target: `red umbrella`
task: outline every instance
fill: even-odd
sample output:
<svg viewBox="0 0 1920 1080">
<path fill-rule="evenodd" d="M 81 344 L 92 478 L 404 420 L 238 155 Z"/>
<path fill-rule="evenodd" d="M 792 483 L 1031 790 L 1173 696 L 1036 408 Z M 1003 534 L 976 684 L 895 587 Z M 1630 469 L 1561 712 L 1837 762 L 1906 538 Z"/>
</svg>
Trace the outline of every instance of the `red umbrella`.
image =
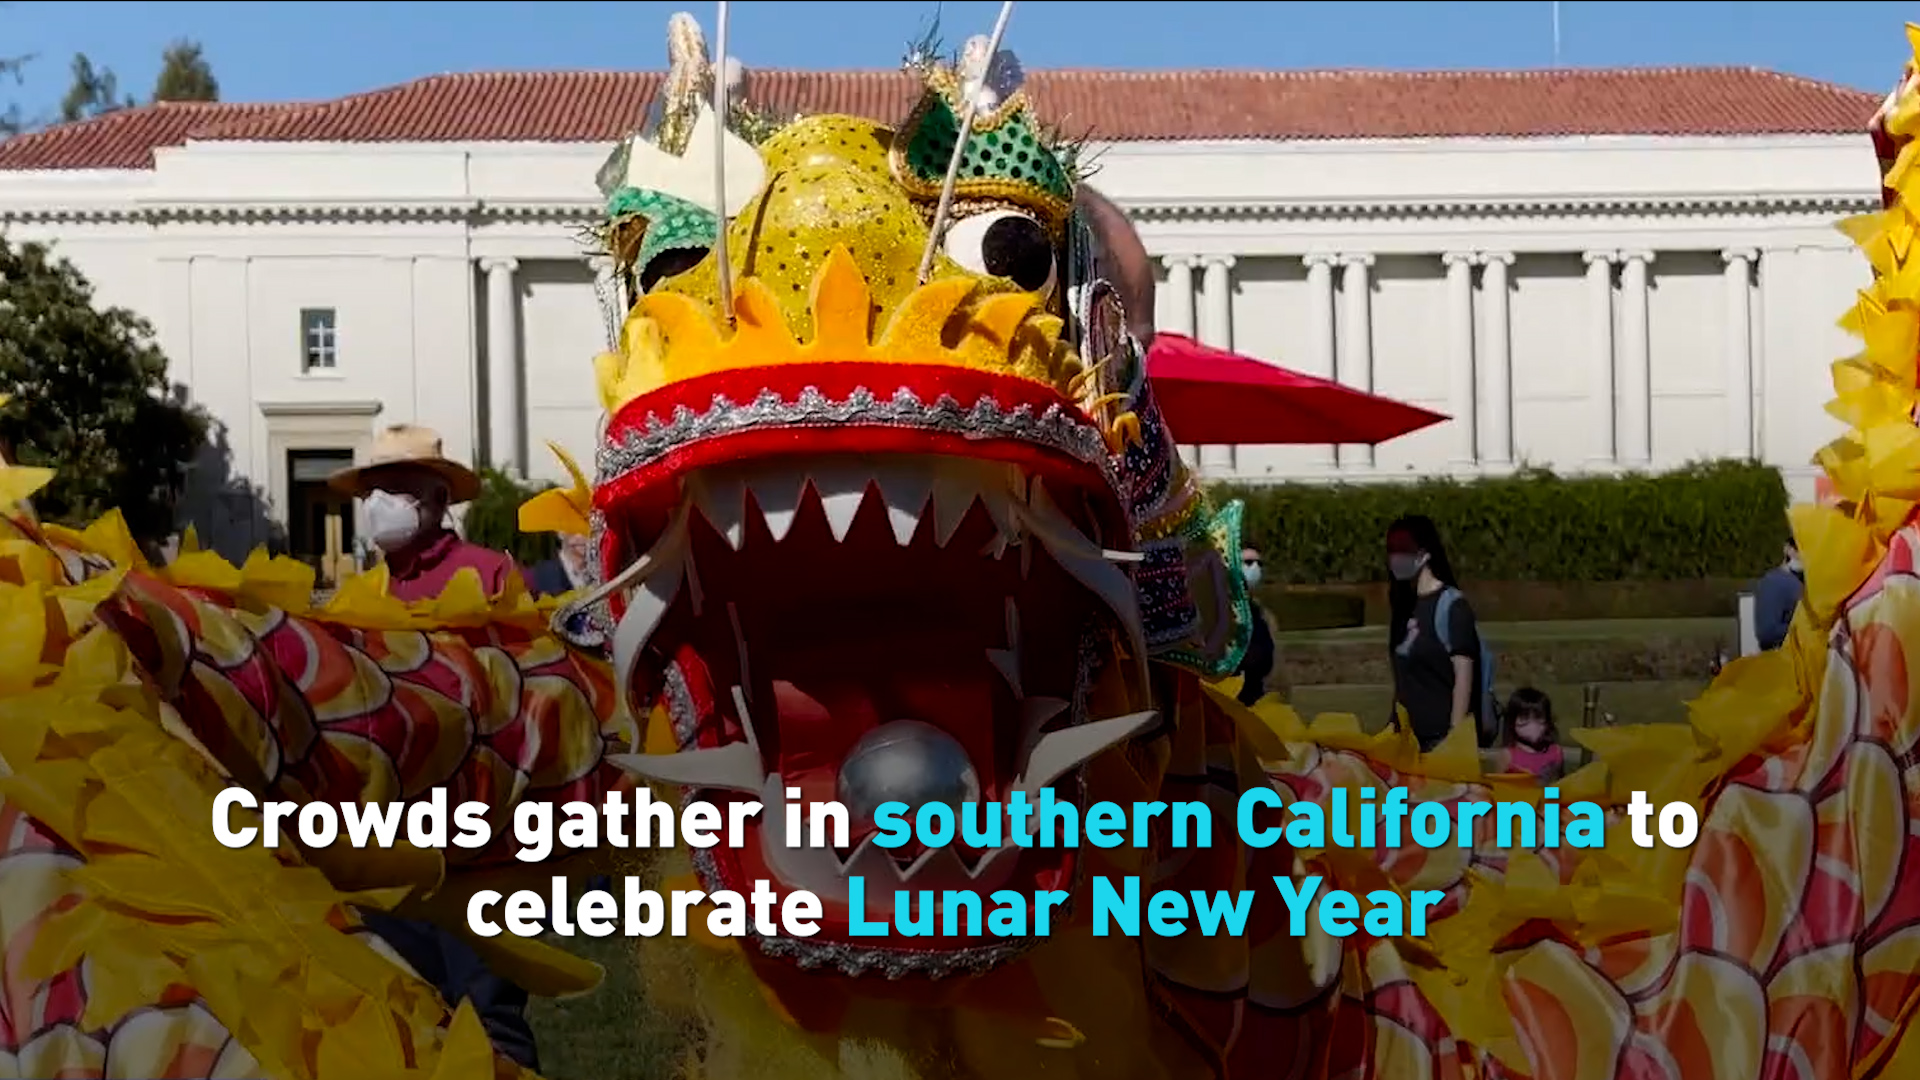
<svg viewBox="0 0 1920 1080">
<path fill-rule="evenodd" d="M 1180 334 L 1157 333 L 1149 351 L 1148 364 L 1154 395 L 1176 441 L 1185 445 L 1332 444 L 1378 444 L 1449 419 L 1437 413 L 1202 344 Z"/>
</svg>

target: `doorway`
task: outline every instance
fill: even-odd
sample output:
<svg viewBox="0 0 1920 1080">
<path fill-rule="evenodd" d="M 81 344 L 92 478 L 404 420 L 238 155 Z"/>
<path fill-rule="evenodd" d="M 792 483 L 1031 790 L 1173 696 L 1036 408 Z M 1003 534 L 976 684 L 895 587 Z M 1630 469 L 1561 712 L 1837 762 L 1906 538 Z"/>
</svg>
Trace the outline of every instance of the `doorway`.
<svg viewBox="0 0 1920 1080">
<path fill-rule="evenodd" d="M 355 538 L 353 501 L 329 487 L 327 480 L 338 471 L 355 465 L 352 450 L 328 449 L 303 449 L 287 451 L 289 549 L 292 555 L 316 569 L 316 588 L 331 589 L 356 568 L 353 552 Z"/>
</svg>

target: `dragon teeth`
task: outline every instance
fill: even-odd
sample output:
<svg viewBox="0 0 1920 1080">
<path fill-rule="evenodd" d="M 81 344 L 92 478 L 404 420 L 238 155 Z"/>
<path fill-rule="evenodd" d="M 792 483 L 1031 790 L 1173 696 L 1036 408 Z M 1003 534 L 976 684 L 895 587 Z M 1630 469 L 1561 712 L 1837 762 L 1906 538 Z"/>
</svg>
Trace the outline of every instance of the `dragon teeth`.
<svg viewBox="0 0 1920 1080">
<path fill-rule="evenodd" d="M 745 544 L 749 516 L 758 514 L 775 543 L 787 538 L 805 500 L 818 499 L 834 539 L 843 542 L 867 502 L 878 501 L 897 545 L 911 544 L 923 521 L 932 518 L 934 543 L 945 547 L 977 502 L 1009 541 L 1017 532 L 1023 479 L 1007 466 L 958 458 L 898 457 L 879 460 L 844 458 L 819 459 L 801 467 L 769 463 L 701 470 L 687 479 L 686 497 L 718 534 L 737 550 Z"/>
</svg>

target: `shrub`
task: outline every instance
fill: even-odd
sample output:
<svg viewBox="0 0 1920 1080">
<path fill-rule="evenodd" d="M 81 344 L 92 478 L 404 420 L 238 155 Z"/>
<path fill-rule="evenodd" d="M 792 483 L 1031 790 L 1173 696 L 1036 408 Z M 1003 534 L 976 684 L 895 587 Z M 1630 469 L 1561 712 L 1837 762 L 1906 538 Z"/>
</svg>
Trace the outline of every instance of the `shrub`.
<svg viewBox="0 0 1920 1080">
<path fill-rule="evenodd" d="M 523 566 L 530 567 L 555 556 L 559 542 L 553 534 L 521 532 L 517 523 L 520 504 L 553 484 L 524 484 L 497 470 L 484 468 L 480 473 L 483 490 L 467 506 L 463 521 L 463 531 L 468 540 L 479 545 L 509 553 Z"/>
<path fill-rule="evenodd" d="M 1402 514 L 1426 514 L 1438 524 L 1458 573 L 1479 581 L 1677 581 L 1758 576 L 1777 562 L 1787 536 L 1787 493 L 1776 468 L 1743 462 L 1712 462 L 1657 475 L 1561 477 L 1544 470 L 1527 470 L 1510 477 L 1463 482 L 1441 479 L 1409 483 L 1245 486 L 1220 485 L 1215 498 L 1245 500 L 1247 541 L 1261 548 L 1274 583 L 1364 583 L 1385 578 L 1384 532 Z"/>
</svg>

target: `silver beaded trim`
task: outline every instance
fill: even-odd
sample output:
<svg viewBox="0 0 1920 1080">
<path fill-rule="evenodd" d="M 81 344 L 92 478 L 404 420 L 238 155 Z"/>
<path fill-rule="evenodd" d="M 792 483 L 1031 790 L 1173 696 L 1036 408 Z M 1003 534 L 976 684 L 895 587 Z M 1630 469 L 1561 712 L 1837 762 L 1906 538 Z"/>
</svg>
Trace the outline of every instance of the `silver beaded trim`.
<svg viewBox="0 0 1920 1080">
<path fill-rule="evenodd" d="M 884 401 L 868 388 L 857 388 L 843 401 L 835 401 L 810 385 L 791 402 L 772 389 L 764 389 L 752 402 L 743 405 L 717 394 L 707 412 L 696 413 L 686 405 L 676 407 L 669 421 L 649 413 L 644 431 L 630 431 L 622 441 L 603 443 L 596 460 L 597 484 L 606 484 L 653 462 L 687 442 L 767 427 L 801 427 L 867 424 L 924 429 L 975 438 L 1014 438 L 1053 448 L 1099 470 L 1116 492 L 1122 489 L 1109 448 L 1099 430 L 1058 404 L 1038 412 L 1026 404 L 1007 409 L 985 394 L 969 409 L 947 394 L 929 405 L 905 387 Z"/>
</svg>

